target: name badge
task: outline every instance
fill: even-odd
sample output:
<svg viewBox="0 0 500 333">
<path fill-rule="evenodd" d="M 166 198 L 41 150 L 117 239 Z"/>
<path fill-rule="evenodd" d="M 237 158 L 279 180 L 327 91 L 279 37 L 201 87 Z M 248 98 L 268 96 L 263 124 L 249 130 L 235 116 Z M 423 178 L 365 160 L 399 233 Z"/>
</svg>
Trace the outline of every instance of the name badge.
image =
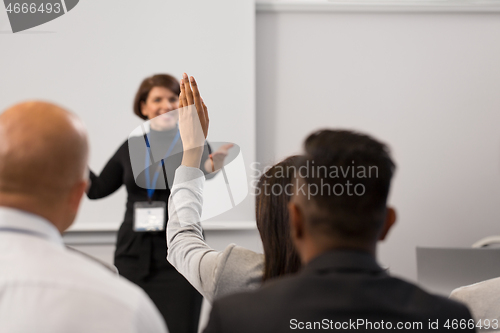
<svg viewBox="0 0 500 333">
<path fill-rule="evenodd" d="M 152 202 L 138 202 L 134 203 L 134 231 L 139 232 L 152 232 L 163 231 L 165 230 L 166 210 L 166 203 L 162 201 L 154 201 Z"/>
</svg>

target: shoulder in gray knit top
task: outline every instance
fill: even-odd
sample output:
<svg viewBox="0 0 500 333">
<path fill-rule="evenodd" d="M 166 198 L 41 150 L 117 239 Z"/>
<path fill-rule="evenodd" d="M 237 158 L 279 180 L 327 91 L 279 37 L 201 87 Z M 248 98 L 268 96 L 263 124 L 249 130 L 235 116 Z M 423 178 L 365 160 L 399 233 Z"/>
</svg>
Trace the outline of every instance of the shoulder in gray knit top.
<svg viewBox="0 0 500 333">
<path fill-rule="evenodd" d="M 261 285 L 263 273 L 264 261 L 263 255 L 233 244 L 228 245 L 225 250 L 219 252 L 207 245 L 202 234 L 202 227 L 200 221 L 203 203 L 203 192 L 205 177 L 201 169 L 188 167 L 181 165 L 176 171 L 168 205 L 169 219 L 167 225 L 167 243 L 168 251 L 167 260 L 210 302 L 228 294 L 255 289 Z"/>
</svg>

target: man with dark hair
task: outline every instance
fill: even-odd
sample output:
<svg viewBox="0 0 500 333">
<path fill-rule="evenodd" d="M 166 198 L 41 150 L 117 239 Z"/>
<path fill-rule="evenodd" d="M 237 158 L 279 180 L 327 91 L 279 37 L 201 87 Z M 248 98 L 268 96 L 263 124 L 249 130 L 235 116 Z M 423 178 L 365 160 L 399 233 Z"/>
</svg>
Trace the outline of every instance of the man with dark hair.
<svg viewBox="0 0 500 333">
<path fill-rule="evenodd" d="M 442 297 L 431 295 L 410 283 L 390 276 L 376 261 L 376 243 L 385 238 L 396 219 L 395 211 L 387 206 L 387 199 L 395 166 L 385 145 L 367 135 L 342 130 L 324 130 L 312 134 L 306 139 L 304 157 L 297 167 L 294 193 L 289 205 L 291 236 L 304 265 L 301 273 L 270 282 L 257 291 L 229 296 L 214 303 L 208 326 L 205 332 L 287 332 L 295 330 L 343 330 L 372 331 L 389 330 L 422 331 L 475 330 L 475 325 L 467 308 L 463 305 Z"/>
</svg>

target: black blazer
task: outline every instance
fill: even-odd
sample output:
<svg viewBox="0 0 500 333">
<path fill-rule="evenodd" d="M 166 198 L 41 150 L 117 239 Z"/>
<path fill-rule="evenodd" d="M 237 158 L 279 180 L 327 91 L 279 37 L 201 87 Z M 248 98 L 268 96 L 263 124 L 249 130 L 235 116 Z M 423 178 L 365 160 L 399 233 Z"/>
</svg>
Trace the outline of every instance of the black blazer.
<svg viewBox="0 0 500 333">
<path fill-rule="evenodd" d="M 470 312 L 464 305 L 439 296 L 435 296 L 406 281 L 389 276 L 376 262 L 370 254 L 362 252 L 337 250 L 323 254 L 313 260 L 300 272 L 294 275 L 272 281 L 256 291 L 232 295 L 214 302 L 208 325 L 204 333 L 218 332 L 259 333 L 270 332 L 275 333 L 279 332 L 349 330 L 357 332 L 379 332 L 390 325 L 394 331 L 398 331 L 398 325 L 410 325 L 411 329 L 404 331 L 425 332 L 450 332 L 454 330 L 444 328 L 447 321 L 450 326 L 462 322 L 472 323 Z M 437 320 L 438 330 L 429 330 L 429 323 L 435 324 Z M 471 332 L 475 329 L 465 329 Z"/>
<path fill-rule="evenodd" d="M 145 187 L 145 171 L 150 172 L 150 178 L 153 179 L 154 172 L 160 162 L 158 158 L 155 165 L 145 170 L 136 178 L 133 171 L 134 167 L 141 170 L 145 168 L 146 137 L 133 137 L 125 141 L 105 166 L 99 176 L 90 171 L 91 185 L 87 193 L 88 199 L 100 199 L 113 193 L 123 185 L 126 185 L 127 195 L 126 210 L 123 222 L 118 231 L 114 262 L 121 275 L 126 277 L 130 280 L 137 281 L 151 275 L 157 270 L 169 269 L 176 273 L 175 268 L 166 260 L 167 252 L 165 231 L 157 232 L 137 232 L 133 231 L 134 207 L 135 202 L 148 201 L 147 191 Z M 180 166 L 183 154 L 182 141 L 178 140 L 170 156 L 165 162 L 167 180 L 163 172 L 158 173 L 157 189 L 154 193 L 152 201 L 164 201 L 168 208 L 168 200 L 176 169 Z M 170 144 L 174 139 L 177 133 L 177 129 L 161 132 L 151 130 L 148 140 L 156 155 L 161 157 L 165 156 Z M 207 144 L 202 157 L 202 165 L 209 156 Z M 214 174 L 206 174 L 207 180 Z M 132 150 L 134 158 L 129 157 Z M 168 211 L 165 216 L 168 220 Z M 142 187 L 138 186 L 138 182 Z"/>
</svg>

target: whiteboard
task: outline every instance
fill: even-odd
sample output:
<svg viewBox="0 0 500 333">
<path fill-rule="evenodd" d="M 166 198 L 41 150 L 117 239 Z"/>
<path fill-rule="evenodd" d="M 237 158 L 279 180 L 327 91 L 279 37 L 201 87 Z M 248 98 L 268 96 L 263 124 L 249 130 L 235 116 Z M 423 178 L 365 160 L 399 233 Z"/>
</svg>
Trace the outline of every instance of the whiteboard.
<svg viewBox="0 0 500 333">
<path fill-rule="evenodd" d="M 125 2 L 116 0 L 103 1 L 84 0 L 66 14 L 40 26 L 15 34 L 11 32 L 4 6 L 0 6 L 0 110 L 25 99 L 42 99 L 59 103 L 79 115 L 88 127 L 91 150 L 89 166 L 98 174 L 131 131 L 142 123 L 132 112 L 132 104 L 135 93 L 142 79 L 156 73 L 169 73 L 179 78 L 184 71 L 196 77 L 210 113 L 209 141 L 234 142 L 240 146 L 247 170 L 255 155 L 254 28 L 255 14 L 253 0 L 179 1 L 162 1 L 146 0 Z M 73 229 L 97 230 L 117 228 L 123 219 L 125 208 L 126 194 L 123 186 L 118 192 L 104 199 L 91 201 L 85 198 Z M 249 195 L 244 202 L 228 212 L 212 218 L 217 221 L 253 221 L 253 197 Z"/>
</svg>

